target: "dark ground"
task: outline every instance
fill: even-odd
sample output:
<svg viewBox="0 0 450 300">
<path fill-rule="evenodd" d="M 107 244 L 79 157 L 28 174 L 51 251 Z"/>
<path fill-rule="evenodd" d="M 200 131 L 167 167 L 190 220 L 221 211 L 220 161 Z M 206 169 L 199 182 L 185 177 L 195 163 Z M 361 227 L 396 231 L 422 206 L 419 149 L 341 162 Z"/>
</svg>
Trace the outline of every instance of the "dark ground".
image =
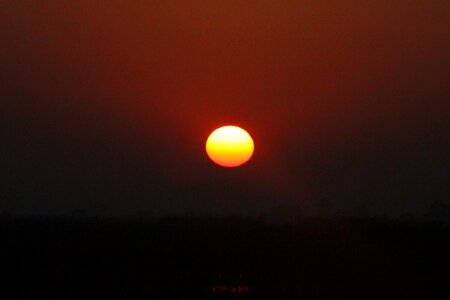
<svg viewBox="0 0 450 300">
<path fill-rule="evenodd" d="M 238 218 L 198 218 L 168 217 L 155 221 L 139 219 L 128 220 L 40 218 L 13 218 L 3 216 L 0 221 L 1 244 L 1 267 L 3 275 L 0 299 L 14 299 L 29 295 L 28 299 L 286 299 L 450 299 L 450 228 L 442 222 L 404 222 L 379 219 L 303 219 L 292 225 L 278 225 Z"/>
</svg>

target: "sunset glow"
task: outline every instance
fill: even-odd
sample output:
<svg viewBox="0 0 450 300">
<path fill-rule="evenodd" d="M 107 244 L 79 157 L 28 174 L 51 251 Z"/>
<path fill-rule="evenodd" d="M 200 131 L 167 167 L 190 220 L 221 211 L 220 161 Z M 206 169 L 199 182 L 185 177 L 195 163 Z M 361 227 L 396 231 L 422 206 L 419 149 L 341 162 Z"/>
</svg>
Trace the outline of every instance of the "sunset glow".
<svg viewBox="0 0 450 300">
<path fill-rule="evenodd" d="M 217 129 L 211 133 L 206 143 L 206 151 L 210 159 L 219 165 L 225 167 L 237 167 L 247 162 L 252 156 L 254 149 L 254 144 L 252 138 L 246 131 L 239 127 L 235 126 L 225 126 Z"/>
</svg>

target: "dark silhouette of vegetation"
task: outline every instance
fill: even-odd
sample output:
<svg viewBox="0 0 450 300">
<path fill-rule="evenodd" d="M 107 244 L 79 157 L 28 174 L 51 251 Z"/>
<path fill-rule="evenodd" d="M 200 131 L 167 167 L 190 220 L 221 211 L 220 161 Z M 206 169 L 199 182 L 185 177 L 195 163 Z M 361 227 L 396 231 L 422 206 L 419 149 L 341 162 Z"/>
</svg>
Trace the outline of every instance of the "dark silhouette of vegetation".
<svg viewBox="0 0 450 300">
<path fill-rule="evenodd" d="M 156 220 L 135 219 L 131 220 L 63 217 L 48 218 L 13 217 L 4 212 L 0 218 L 0 230 L 2 239 L 1 266 L 6 279 L 2 281 L 1 299 L 11 299 L 6 293 L 22 298 L 31 294 L 32 298 L 83 299 L 445 299 L 449 297 L 448 279 L 450 275 L 450 228 L 443 223 L 431 222 L 403 222 L 372 218 L 297 219 L 291 224 L 272 223 L 236 217 L 221 218 L 167 217 Z"/>
<path fill-rule="evenodd" d="M 445 203 L 444 201 L 438 200 L 434 200 L 436 201 L 433 201 L 430 207 L 430 211 L 428 215 L 427 214 L 427 218 L 432 220 L 439 221 L 450 222 L 450 203 Z"/>
</svg>

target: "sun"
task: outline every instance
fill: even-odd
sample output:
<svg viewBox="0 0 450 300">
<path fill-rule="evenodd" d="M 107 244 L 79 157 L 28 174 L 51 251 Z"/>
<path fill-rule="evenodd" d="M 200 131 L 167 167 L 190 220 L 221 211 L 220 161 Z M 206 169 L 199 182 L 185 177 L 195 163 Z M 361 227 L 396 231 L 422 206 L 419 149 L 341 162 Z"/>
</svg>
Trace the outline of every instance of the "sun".
<svg viewBox="0 0 450 300">
<path fill-rule="evenodd" d="M 206 151 L 210 159 L 220 166 L 227 167 L 237 167 L 247 162 L 252 157 L 254 150 L 254 144 L 252 139 L 248 132 L 239 127 L 230 125 L 221 127 L 213 131 L 209 136 L 206 143 Z"/>
</svg>

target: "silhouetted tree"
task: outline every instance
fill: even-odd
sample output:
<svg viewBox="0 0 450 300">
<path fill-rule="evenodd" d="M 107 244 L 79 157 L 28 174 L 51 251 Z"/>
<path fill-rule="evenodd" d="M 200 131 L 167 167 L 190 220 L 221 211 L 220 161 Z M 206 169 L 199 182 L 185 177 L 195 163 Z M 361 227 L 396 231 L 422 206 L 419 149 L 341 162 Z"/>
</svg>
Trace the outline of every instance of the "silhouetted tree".
<svg viewBox="0 0 450 300">
<path fill-rule="evenodd" d="M 331 201 L 328 197 L 322 197 L 324 198 L 320 198 L 317 202 L 316 208 L 316 212 L 319 217 L 330 217 L 333 212 L 333 205 Z"/>
<path fill-rule="evenodd" d="M 353 208 L 351 214 L 356 217 L 363 218 L 369 217 L 370 214 L 369 211 L 368 207 L 365 205 L 360 205 Z"/>
<path fill-rule="evenodd" d="M 430 211 L 428 215 L 428 217 L 434 220 L 446 221 L 450 221 L 450 203 L 445 203 L 444 201 L 440 200 L 436 200 L 431 203 L 430 207 Z"/>
</svg>

